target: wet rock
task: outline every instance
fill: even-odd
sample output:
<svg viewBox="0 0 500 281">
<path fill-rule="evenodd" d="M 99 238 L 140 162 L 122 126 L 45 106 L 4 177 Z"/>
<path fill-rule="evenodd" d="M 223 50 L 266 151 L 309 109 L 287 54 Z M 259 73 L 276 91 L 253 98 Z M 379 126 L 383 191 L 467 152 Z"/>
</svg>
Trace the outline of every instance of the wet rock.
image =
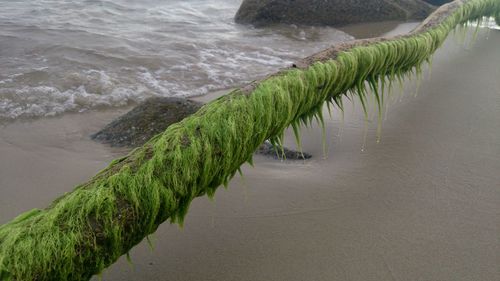
<svg viewBox="0 0 500 281">
<path fill-rule="evenodd" d="M 204 104 L 197 102 L 181 98 L 163 97 L 158 97 L 154 98 L 150 98 L 127 113 L 113 121 L 100 131 L 90 136 L 93 140 L 116 147 L 129 147 L 133 148 L 141 146 L 154 136 L 164 131 L 172 124 L 178 122 L 196 112 Z M 267 141 L 255 152 L 275 158 L 279 158 L 274 147 L 270 142 Z M 293 160 L 310 159 L 311 155 L 284 148 L 286 159 Z M 278 150 L 281 155 L 281 149 Z"/>
<path fill-rule="evenodd" d="M 201 103 L 181 98 L 165 97 L 155 97 L 147 100 L 124 115 L 115 120 L 100 131 L 91 136 L 94 140 L 117 147 L 137 147 L 142 145 L 154 136 L 164 131 L 170 125 L 180 121 L 186 117 L 196 112 L 203 104 Z"/>
<path fill-rule="evenodd" d="M 454 1 L 452 0 L 423 0 L 426 2 L 436 6 L 440 6 L 447 3 Z"/>
<path fill-rule="evenodd" d="M 429 15 L 435 8 L 422 0 L 244 0 L 235 17 L 236 23 L 249 24 L 257 26 L 264 26 L 281 23 L 290 24 L 329 26 L 337 26 L 355 23 L 394 20 L 423 19 Z"/>
<path fill-rule="evenodd" d="M 302 153 L 298 151 L 291 150 L 285 147 L 282 152 L 281 147 L 276 147 L 268 141 L 266 141 L 257 149 L 256 153 L 263 155 L 272 157 L 276 159 L 297 160 L 303 160 L 312 158 L 312 155 L 309 154 L 304 152 Z M 282 154 L 282 153 L 284 152 L 284 158 Z"/>
</svg>

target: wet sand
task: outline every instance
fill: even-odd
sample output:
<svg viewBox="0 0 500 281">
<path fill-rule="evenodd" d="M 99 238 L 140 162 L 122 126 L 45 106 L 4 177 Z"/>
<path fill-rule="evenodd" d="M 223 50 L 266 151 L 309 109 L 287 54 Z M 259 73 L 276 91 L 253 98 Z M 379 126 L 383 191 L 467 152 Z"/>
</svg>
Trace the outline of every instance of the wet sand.
<svg viewBox="0 0 500 281">
<path fill-rule="evenodd" d="M 364 146 L 364 118 L 359 102 L 347 105 L 343 122 L 338 113 L 327 119 L 327 134 L 328 154 L 323 158 L 321 131 L 317 128 L 303 129 L 303 149 L 316 156 L 311 161 L 287 162 L 283 163 L 259 156 L 255 156 L 255 167 L 243 166 L 244 177 L 235 176 L 228 190 L 221 188 L 213 202 L 205 198 L 195 200 L 186 219 L 184 229 L 164 223 L 152 238 L 154 251 L 144 242 L 131 252 L 132 266 L 124 258 L 103 273 L 103 280 L 360 280 L 499 280 L 500 174 L 500 79 L 500 32 L 481 30 L 476 45 L 464 47 L 451 37 L 435 57 L 431 76 L 426 75 L 415 97 L 415 82 L 406 83 L 405 96 L 394 90 L 383 127 L 381 143 L 376 142 L 376 113 L 372 112 Z M 87 136 L 123 112 L 112 111 L 75 115 L 29 122 L 17 122 L 0 128 L 0 223 L 4 223 L 22 211 L 47 205 L 55 198 L 88 178 L 122 152 L 89 141 Z M 293 146 L 293 137 L 289 136 L 288 146 Z"/>
<path fill-rule="evenodd" d="M 113 159 L 127 153 L 122 149 L 114 149 L 91 141 L 89 135 L 99 130 L 113 119 L 125 113 L 127 109 L 97 112 L 90 112 L 82 114 L 67 114 L 62 117 L 49 118 L 30 121 L 18 121 L 8 124 L 0 125 L 0 224 L 5 223 L 22 212 L 35 208 L 43 208 L 49 205 L 54 199 L 71 190 L 78 184 L 86 181 L 99 170 L 103 168 Z"/>
</svg>

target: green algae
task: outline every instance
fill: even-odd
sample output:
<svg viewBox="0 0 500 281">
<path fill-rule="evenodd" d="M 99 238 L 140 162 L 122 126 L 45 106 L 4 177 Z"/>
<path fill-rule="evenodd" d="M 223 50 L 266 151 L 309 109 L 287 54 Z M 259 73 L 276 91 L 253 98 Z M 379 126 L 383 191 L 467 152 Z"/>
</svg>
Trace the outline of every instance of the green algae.
<svg viewBox="0 0 500 281">
<path fill-rule="evenodd" d="M 142 147 L 135 150 L 126 157 L 118 159 L 88 182 L 61 197 L 45 210 L 33 210 L 0 227 L 0 281 L 87 280 L 113 263 L 156 229 L 163 221 L 182 224 L 191 202 L 194 198 L 205 195 L 213 197 L 220 184 L 226 186 L 244 162 L 252 163 L 252 153 L 268 138 L 275 144 L 282 144 L 285 129 L 291 125 L 300 144 L 300 126 L 310 126 L 314 120 L 323 124 L 322 108 L 325 103 L 343 109 L 342 98 L 350 93 L 358 97 L 365 111 L 368 95 L 374 94 L 380 111 L 383 103 L 383 89 L 415 73 L 421 73 L 421 64 L 431 61 L 431 55 L 441 46 L 448 35 L 456 26 L 487 16 L 494 16 L 498 23 L 500 12 L 500 0 L 470 0 L 464 2 L 438 24 L 422 31 L 388 40 L 365 44 L 342 51 L 333 59 L 314 63 L 306 69 L 290 69 L 261 82 L 250 94 L 237 90 L 202 107 L 197 113 L 171 126 L 163 133 L 156 136 Z"/>
</svg>

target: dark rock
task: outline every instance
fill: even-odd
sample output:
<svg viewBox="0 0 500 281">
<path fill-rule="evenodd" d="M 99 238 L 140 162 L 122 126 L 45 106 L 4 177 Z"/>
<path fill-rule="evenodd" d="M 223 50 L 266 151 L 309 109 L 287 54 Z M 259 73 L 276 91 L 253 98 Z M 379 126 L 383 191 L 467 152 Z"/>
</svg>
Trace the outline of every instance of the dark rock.
<svg viewBox="0 0 500 281">
<path fill-rule="evenodd" d="M 157 97 L 148 99 L 124 115 L 113 121 L 100 131 L 90 136 L 93 140 L 116 147 L 129 147 L 134 148 L 143 145 L 154 136 L 166 130 L 171 124 L 176 123 L 196 112 L 204 104 L 182 98 L 162 97 Z M 270 142 L 266 141 L 256 152 L 257 153 L 278 158 L 275 148 Z M 306 153 L 302 153 L 284 148 L 286 159 L 293 160 L 310 159 L 312 156 Z M 278 150 L 281 158 L 281 149 Z"/>
<path fill-rule="evenodd" d="M 244 0 L 235 17 L 235 22 L 246 24 L 251 24 L 257 26 L 263 26 L 281 23 L 290 24 L 338 26 L 355 23 L 394 20 L 423 19 L 429 15 L 435 8 L 422 0 Z"/>
<path fill-rule="evenodd" d="M 276 147 L 268 141 L 266 141 L 257 149 L 256 153 L 263 155 L 272 157 L 276 159 L 281 159 L 283 158 L 282 151 L 280 147 Z M 304 152 L 303 153 L 296 151 L 291 150 L 285 147 L 283 150 L 284 154 L 284 158 L 287 160 L 303 160 L 312 158 L 312 155 L 309 154 Z"/>
<path fill-rule="evenodd" d="M 454 1 L 452 0 L 423 0 L 426 2 L 436 6 L 440 6 L 447 3 Z"/>
<path fill-rule="evenodd" d="M 115 120 L 100 131 L 90 137 L 95 140 L 113 146 L 122 147 L 126 146 L 131 147 L 137 147 L 142 145 L 154 136 L 164 131 L 170 125 L 177 122 L 194 113 L 203 105 L 197 102 L 181 98 L 165 97 L 155 97 L 147 100 L 124 115 Z"/>
</svg>

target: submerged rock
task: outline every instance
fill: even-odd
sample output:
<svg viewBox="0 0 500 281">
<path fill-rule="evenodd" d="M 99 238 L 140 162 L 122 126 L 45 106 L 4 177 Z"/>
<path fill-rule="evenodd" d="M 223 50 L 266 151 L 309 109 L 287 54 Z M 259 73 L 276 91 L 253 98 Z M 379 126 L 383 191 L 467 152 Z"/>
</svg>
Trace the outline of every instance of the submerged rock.
<svg viewBox="0 0 500 281">
<path fill-rule="evenodd" d="M 116 147 L 129 147 L 133 148 L 141 146 L 154 136 L 164 131 L 172 124 L 178 122 L 196 112 L 204 104 L 187 99 L 167 97 L 155 97 L 147 100 L 124 115 L 113 121 L 100 131 L 90 136 L 93 140 Z M 278 149 L 280 155 L 278 156 L 274 147 L 270 142 L 267 141 L 260 146 L 256 153 L 262 154 L 276 158 L 281 157 L 281 149 Z M 310 159 L 311 155 L 284 148 L 285 158 L 289 160 Z"/>
<path fill-rule="evenodd" d="M 201 103 L 182 98 L 164 97 L 155 97 L 147 100 L 124 115 L 118 118 L 109 124 L 102 130 L 92 135 L 91 138 L 97 141 L 118 147 L 137 147 L 142 145 L 154 136 L 164 131 L 170 125 L 180 121 L 186 117 L 196 112 L 203 104 Z"/>
<path fill-rule="evenodd" d="M 263 26 L 280 23 L 291 24 L 318 25 L 336 26 L 364 22 L 370 22 L 392 20 L 425 19 L 435 8 L 422 0 L 244 0 L 235 17 L 236 23 L 251 24 L 257 26 Z"/>
<path fill-rule="evenodd" d="M 308 153 L 291 150 L 285 147 L 282 152 L 281 147 L 276 147 L 268 141 L 266 141 L 257 149 L 256 153 L 263 155 L 272 157 L 276 159 L 297 160 L 304 160 L 312 158 L 312 155 L 308 154 Z"/>
</svg>

